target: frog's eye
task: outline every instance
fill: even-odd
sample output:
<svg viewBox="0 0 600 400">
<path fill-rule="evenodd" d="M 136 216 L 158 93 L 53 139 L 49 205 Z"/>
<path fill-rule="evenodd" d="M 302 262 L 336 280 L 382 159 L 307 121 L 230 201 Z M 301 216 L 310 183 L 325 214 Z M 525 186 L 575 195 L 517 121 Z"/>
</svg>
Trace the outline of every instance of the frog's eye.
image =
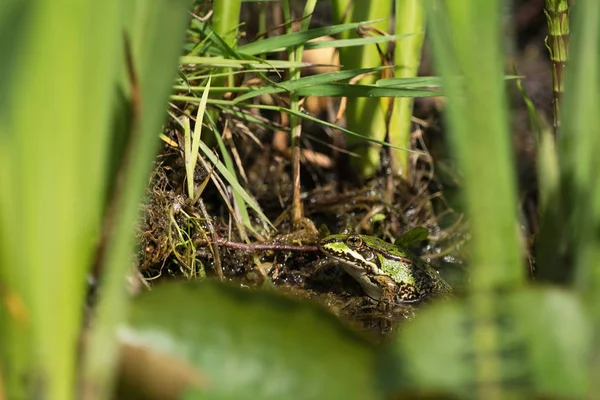
<svg viewBox="0 0 600 400">
<path fill-rule="evenodd" d="M 346 240 L 346 244 L 350 247 L 352 247 L 356 248 L 362 246 L 363 242 L 363 240 L 361 236 L 357 235 L 349 235 Z"/>
</svg>

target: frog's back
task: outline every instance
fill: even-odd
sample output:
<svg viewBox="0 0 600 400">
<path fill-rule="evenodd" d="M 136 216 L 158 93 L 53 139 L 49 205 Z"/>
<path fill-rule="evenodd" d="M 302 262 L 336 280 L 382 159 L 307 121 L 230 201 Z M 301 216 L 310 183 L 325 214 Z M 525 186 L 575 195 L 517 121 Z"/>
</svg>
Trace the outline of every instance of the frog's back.
<svg viewBox="0 0 600 400">
<path fill-rule="evenodd" d="M 423 291 L 427 294 L 433 296 L 448 296 L 452 291 L 451 287 L 438 272 L 423 260 L 419 260 L 417 263 L 417 267 L 419 270 L 417 280 L 419 280 Z"/>
</svg>

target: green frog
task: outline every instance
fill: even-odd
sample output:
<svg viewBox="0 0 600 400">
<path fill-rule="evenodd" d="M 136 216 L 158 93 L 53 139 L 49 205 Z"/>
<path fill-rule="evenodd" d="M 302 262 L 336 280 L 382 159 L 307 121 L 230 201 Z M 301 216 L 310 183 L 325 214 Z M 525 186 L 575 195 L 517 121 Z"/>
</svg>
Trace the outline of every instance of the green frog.
<svg viewBox="0 0 600 400">
<path fill-rule="evenodd" d="M 445 296 L 451 293 L 451 287 L 433 268 L 406 248 L 394 245 L 376 237 L 353 233 L 341 233 L 328 236 L 320 240 L 319 249 L 329 257 L 339 262 L 344 269 L 348 273 L 358 281 L 368 296 L 385 304 L 411 303 L 420 301 L 429 296 Z"/>
</svg>

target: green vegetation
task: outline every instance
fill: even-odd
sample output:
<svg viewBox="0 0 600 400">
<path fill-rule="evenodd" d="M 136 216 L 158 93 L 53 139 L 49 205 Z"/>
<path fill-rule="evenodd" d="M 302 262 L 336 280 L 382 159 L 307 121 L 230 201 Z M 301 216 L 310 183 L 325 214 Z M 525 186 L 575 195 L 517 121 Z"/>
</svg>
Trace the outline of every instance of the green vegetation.
<svg viewBox="0 0 600 400">
<path fill-rule="evenodd" d="M 238 1 L 106 1 L 79 5 L 47 0 L 28 2 L 10 0 L 0 12 L 0 71 L 4 81 L 0 92 L 0 398 L 94 399 L 371 398 L 594 398 L 600 378 L 600 268 L 600 186 L 596 175 L 600 168 L 600 113 L 600 4 L 593 0 L 580 0 L 571 14 L 566 0 L 546 1 L 554 75 L 554 127 L 545 126 L 526 94 L 536 149 L 540 225 L 533 231 L 536 284 L 527 280 L 526 255 L 529 239 L 520 225 L 503 60 L 500 0 L 424 1 L 396 0 L 395 34 L 386 36 L 391 9 L 375 9 L 370 2 L 331 1 L 335 24 L 312 28 L 317 1 L 284 1 L 268 35 L 238 40 L 248 27 L 238 24 L 244 6 Z M 293 263 L 273 261 L 274 272 L 265 272 L 260 257 L 235 259 L 246 275 L 263 275 L 261 291 L 204 279 L 208 275 L 224 278 L 220 247 L 243 251 L 316 252 L 317 232 L 305 211 L 300 165 L 310 156 L 306 143 L 336 144 L 304 140 L 310 123 L 344 134 L 349 148 L 361 142 L 359 157 L 351 158 L 362 180 L 369 180 L 384 161 L 385 207 L 370 207 L 363 190 L 338 202 L 364 201 L 370 210 L 359 224 L 390 238 L 395 226 L 410 220 L 396 211 L 433 214 L 433 194 L 405 209 L 392 204 L 405 189 L 397 175 L 408 178 L 408 152 L 425 152 L 409 143 L 413 99 L 444 94 L 446 134 L 461 177 L 461 197 L 468 222 L 467 256 L 469 276 L 450 299 L 435 299 L 418 309 L 410 303 L 401 330 L 390 329 L 384 341 L 335 318 L 347 304 L 332 311 L 266 288 Z M 178 196 L 160 198 L 163 215 L 151 216 L 167 225 L 167 240 L 153 251 L 173 254 L 189 282 L 158 283 L 147 293 L 132 297 L 126 285 L 142 237 L 139 214 L 159 140 L 183 162 Z M 252 129 L 284 135 L 290 162 L 290 193 L 278 218 L 258 200 L 242 163 L 243 141 L 234 141 L 234 127 L 259 142 Z M 305 111 L 308 96 L 347 98 L 346 127 Z M 342 68 L 315 75 L 302 75 L 311 64 L 303 59 L 304 49 L 340 49 Z M 416 77 L 426 21 L 439 77 Z M 395 242 L 413 248 L 429 236 L 427 228 L 412 228 Z M 380 256 L 404 257 L 392 244 L 363 235 Z M 258 33 L 266 33 L 266 4 L 255 7 Z M 208 213 L 204 203 L 208 187 L 213 191 L 211 213 L 224 212 L 226 219 Z M 377 47 L 398 43 L 393 63 Z M 335 209 L 337 222 L 347 222 L 354 209 Z M 200 247 L 210 248 L 210 263 L 199 262 Z M 347 258 L 358 259 L 344 243 Z M 293 287 L 299 270 L 285 284 Z M 98 281 L 90 293 L 89 276 Z M 382 146 L 391 156 L 379 158 Z M 384 191 L 375 184 L 366 191 Z"/>
</svg>

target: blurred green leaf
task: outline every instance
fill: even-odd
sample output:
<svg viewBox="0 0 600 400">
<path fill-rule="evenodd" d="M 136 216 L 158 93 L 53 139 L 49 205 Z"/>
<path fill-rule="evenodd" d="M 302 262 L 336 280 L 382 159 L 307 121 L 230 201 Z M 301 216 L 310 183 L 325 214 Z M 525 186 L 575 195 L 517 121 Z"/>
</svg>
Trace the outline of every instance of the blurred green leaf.
<svg viewBox="0 0 600 400">
<path fill-rule="evenodd" d="M 140 202 L 144 193 L 158 148 L 158 131 L 166 119 L 166 107 L 171 84 L 177 73 L 177 61 L 187 25 L 189 0 L 139 0 L 125 3 L 122 24 L 112 27 L 120 39 L 116 60 L 120 62 L 121 80 L 112 83 L 111 90 L 118 90 L 120 102 L 116 104 L 112 123 L 117 135 L 124 132 L 128 135 L 122 150 L 112 157 L 106 156 L 108 160 L 117 160 L 118 169 L 114 179 L 107 214 L 109 223 L 104 225 L 103 252 L 98 268 L 102 271 L 102 291 L 96 308 L 93 328 L 90 334 L 82 368 L 87 396 L 101 399 L 110 397 L 114 367 L 118 349 L 114 334 L 115 325 L 125 318 L 129 297 L 122 284 L 131 269 L 131 261 L 135 244 L 135 227 L 140 213 Z M 96 57 L 90 54 L 94 63 Z"/>
<path fill-rule="evenodd" d="M 202 394 L 208 398 L 267 399 L 375 399 L 381 398 L 374 384 L 374 350 L 368 342 L 342 325 L 334 316 L 315 306 L 270 292 L 246 290 L 213 282 L 206 282 L 201 284 L 165 284 L 135 299 L 129 322 L 119 328 L 119 336 L 124 343 L 149 349 L 178 358 L 196 367 L 209 383 Z"/>
<path fill-rule="evenodd" d="M 69 2 L 39 1 L 34 2 L 3 1 L 0 14 L 0 52 L 3 61 L 0 70 L 7 81 L 0 91 L 0 168 L 0 310 L 0 361 L 5 389 L 9 398 L 42 397 L 56 399 L 75 398 L 75 375 L 78 358 L 78 339 L 82 321 L 87 276 L 96 250 L 107 196 L 113 108 L 119 63 L 123 53 L 122 20 L 123 5 L 117 0 L 108 0 L 97 4 L 83 3 L 74 8 Z"/>
<path fill-rule="evenodd" d="M 473 299 L 456 300 L 421 310 L 419 315 L 402 329 L 397 339 L 381 350 L 377 374 L 388 395 L 395 393 L 431 394 L 448 393 L 461 398 L 512 398 L 518 394 L 519 398 L 582 398 L 586 391 L 588 379 L 587 370 L 590 339 L 590 327 L 582 305 L 578 298 L 567 292 L 556 289 L 531 289 L 524 291 L 499 295 L 497 299 L 497 309 L 487 317 L 486 325 L 474 324 Z M 490 340 L 490 334 L 498 335 L 499 339 L 489 353 L 479 354 L 476 342 Z"/>
<path fill-rule="evenodd" d="M 596 106 L 600 101 L 600 2 L 584 0 L 577 2 L 573 9 L 573 31 L 569 53 L 569 62 L 566 72 L 565 91 L 560 119 L 561 126 L 557 134 L 558 159 L 560 164 L 560 192 L 549 193 L 560 209 L 560 224 L 555 225 L 560 247 L 550 247 L 558 241 L 547 241 L 548 249 L 556 254 L 553 267 L 568 271 L 565 275 L 584 296 L 588 302 L 593 326 L 593 347 L 590 351 L 591 366 L 590 371 L 591 381 L 588 396 L 593 398 L 600 389 L 600 270 L 599 266 L 600 252 L 600 183 L 597 175 L 600 170 L 600 114 Z M 562 34 L 568 33 L 568 25 L 560 23 L 561 19 L 568 18 L 569 3 L 565 0 L 547 1 L 546 5 L 550 14 L 556 15 L 551 31 L 560 28 Z M 558 54 L 555 47 L 553 57 L 558 61 L 565 57 L 564 53 Z M 574 266 L 574 273 L 569 269 Z"/>
<path fill-rule="evenodd" d="M 426 2 L 437 66 L 442 76 L 444 93 L 448 100 L 447 112 L 450 143 L 464 177 L 464 196 L 470 221 L 471 239 L 469 243 L 471 256 L 472 276 L 470 286 L 475 290 L 485 293 L 494 287 L 517 286 L 524 282 L 524 273 L 516 214 L 516 188 L 512 152 L 508 130 L 508 122 L 500 37 L 501 28 L 500 0 L 466 0 L 459 2 L 430 0 Z M 485 301 L 481 303 L 482 318 L 486 307 L 492 304 Z M 493 240 L 489 239 L 493 231 Z"/>
</svg>

